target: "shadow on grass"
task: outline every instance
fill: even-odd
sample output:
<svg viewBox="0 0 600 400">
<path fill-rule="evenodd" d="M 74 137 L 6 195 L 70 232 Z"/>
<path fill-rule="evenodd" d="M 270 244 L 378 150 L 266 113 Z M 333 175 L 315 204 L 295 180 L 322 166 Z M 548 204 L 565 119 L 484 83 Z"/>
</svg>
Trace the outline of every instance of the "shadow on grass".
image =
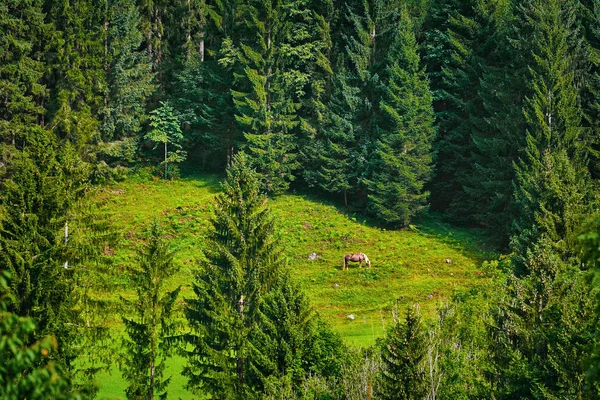
<svg viewBox="0 0 600 400">
<path fill-rule="evenodd" d="M 346 207 L 340 201 L 340 196 L 335 196 L 317 190 L 313 191 L 303 188 L 296 188 L 287 194 L 292 194 L 307 200 L 334 207 L 340 213 L 351 221 L 370 228 L 389 231 L 413 231 L 430 237 L 434 237 L 438 240 L 456 250 L 465 250 L 474 255 L 478 255 L 477 259 L 481 258 L 482 252 L 487 253 L 492 257 L 496 257 L 500 247 L 499 241 L 488 232 L 480 228 L 472 228 L 456 225 L 450 222 L 444 214 L 429 211 L 425 211 L 415 216 L 409 228 L 391 228 L 371 217 L 365 215 L 355 206 L 350 205 Z"/>
</svg>

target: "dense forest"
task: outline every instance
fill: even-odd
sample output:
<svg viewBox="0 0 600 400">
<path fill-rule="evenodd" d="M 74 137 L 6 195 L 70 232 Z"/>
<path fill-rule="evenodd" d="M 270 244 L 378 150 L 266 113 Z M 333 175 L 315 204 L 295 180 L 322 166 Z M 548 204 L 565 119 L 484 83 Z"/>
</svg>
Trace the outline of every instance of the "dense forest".
<svg viewBox="0 0 600 400">
<path fill-rule="evenodd" d="M 0 393 L 1 399 L 96 398 L 99 388 L 94 376 L 117 365 L 127 382 L 127 399 L 166 398 L 169 380 L 164 361 L 176 354 L 184 359 L 188 391 L 215 399 L 371 399 L 595 399 L 600 398 L 599 296 L 595 274 L 600 264 L 600 0 L 4 0 L 0 5 Z M 315 192 L 387 229 L 407 229 L 421 213 L 432 213 L 455 224 L 484 230 L 503 255 L 482 267 L 490 282 L 487 289 L 447 300 L 432 319 L 423 318 L 417 306 L 395 311 L 396 320 L 376 346 L 366 349 L 351 348 L 315 313 L 301 287 L 290 278 L 277 224 L 267 201 L 291 189 Z M 158 179 L 178 179 L 184 166 L 224 175 L 222 190 L 215 198 L 208 245 L 180 319 L 176 310 L 181 291 L 166 284 L 178 267 L 159 220 L 151 221 L 136 263 L 122 271 L 135 295 L 110 301 L 101 294 L 112 291 L 105 277 L 115 272 L 108 249 L 117 234 L 86 197 L 94 188 L 146 168 Z M 120 332 L 104 322 L 115 312 L 120 317 Z"/>
</svg>

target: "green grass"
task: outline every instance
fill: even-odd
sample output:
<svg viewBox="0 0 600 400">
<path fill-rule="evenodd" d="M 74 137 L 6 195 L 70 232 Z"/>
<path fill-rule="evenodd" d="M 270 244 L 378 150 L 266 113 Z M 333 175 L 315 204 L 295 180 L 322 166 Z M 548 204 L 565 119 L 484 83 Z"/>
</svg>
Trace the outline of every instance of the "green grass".
<svg viewBox="0 0 600 400">
<path fill-rule="evenodd" d="M 419 303 L 424 315 L 430 315 L 441 302 L 457 291 L 464 291 L 484 283 L 479 267 L 482 261 L 494 257 L 486 249 L 478 232 L 455 228 L 430 215 L 422 218 L 409 230 L 387 230 L 377 227 L 361 216 L 348 214 L 340 207 L 307 195 L 287 194 L 271 201 L 271 208 L 279 220 L 280 234 L 288 256 L 291 274 L 304 288 L 316 310 L 350 345 L 365 346 L 373 344 L 392 320 L 391 309 L 397 304 L 401 311 L 409 304 Z M 135 250 L 141 243 L 143 230 L 155 217 L 160 220 L 177 251 L 176 260 L 181 266 L 181 272 L 169 282 L 169 286 L 183 285 L 182 297 L 190 297 L 193 275 L 200 261 L 211 214 L 211 200 L 220 189 L 218 176 L 204 175 L 171 182 L 132 179 L 101 189 L 94 197 L 103 202 L 102 211 L 112 219 L 115 228 L 122 236 L 114 251 L 116 269 L 135 262 Z M 100 398 L 112 399 L 123 398 L 124 383 L 117 370 L 112 375 L 100 377 L 101 387 Z M 170 391 L 171 397 L 192 398 L 191 394 L 182 390 L 184 380 L 178 374 L 184 362 L 178 358 L 171 361 L 169 366 L 174 376 Z M 372 261 L 372 269 L 360 268 L 353 263 L 348 271 L 342 271 L 343 255 L 350 252 L 365 252 Z M 123 279 L 117 279 L 111 297 L 132 295 Z M 309 260 L 308 255 L 314 251 L 318 256 L 316 260 Z M 351 313 L 356 317 L 353 321 L 348 318 Z"/>
</svg>

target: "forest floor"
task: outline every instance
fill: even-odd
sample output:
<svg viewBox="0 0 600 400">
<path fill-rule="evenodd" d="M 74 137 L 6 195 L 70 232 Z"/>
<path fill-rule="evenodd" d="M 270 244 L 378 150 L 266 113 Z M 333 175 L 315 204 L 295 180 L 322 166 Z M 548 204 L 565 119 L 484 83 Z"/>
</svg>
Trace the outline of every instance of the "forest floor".
<svg viewBox="0 0 600 400">
<path fill-rule="evenodd" d="M 301 284 L 319 315 L 351 345 L 365 347 L 373 344 L 393 320 L 392 310 L 396 305 L 402 314 L 408 305 L 418 303 L 425 317 L 432 316 L 436 308 L 453 294 L 468 291 L 484 283 L 481 265 L 484 260 L 495 258 L 495 254 L 490 252 L 480 232 L 451 226 L 430 213 L 418 219 L 407 230 L 384 230 L 359 215 L 346 212 L 344 207 L 311 195 L 290 193 L 269 201 L 273 212 L 278 218 L 278 224 L 289 262 L 289 269 L 293 277 Z M 176 251 L 175 260 L 181 267 L 180 271 L 169 283 L 170 287 L 183 286 L 177 312 L 181 319 L 184 299 L 193 295 L 191 286 L 205 247 L 205 239 L 210 223 L 212 198 L 220 191 L 219 175 L 195 175 L 172 181 L 159 181 L 138 177 L 104 187 L 93 196 L 100 205 L 101 213 L 109 218 L 120 239 L 113 250 L 116 270 L 121 272 L 125 266 L 136 262 L 136 251 L 143 243 L 146 229 L 156 217 L 164 228 L 172 246 Z M 125 383 L 116 369 L 111 376 L 101 376 L 101 399 L 123 399 Z M 186 380 L 178 375 L 184 360 L 176 358 L 169 363 L 169 368 L 174 375 L 169 398 L 191 398 L 192 394 L 180 389 Z M 352 252 L 367 253 L 372 263 L 370 270 L 352 263 L 347 271 L 343 270 L 343 255 Z M 114 283 L 115 289 L 106 295 L 117 300 L 119 295 L 130 297 L 134 295 L 122 274 L 117 274 Z M 115 330 L 123 330 L 116 319 Z M 314 251 L 316 259 L 308 259 Z"/>
</svg>

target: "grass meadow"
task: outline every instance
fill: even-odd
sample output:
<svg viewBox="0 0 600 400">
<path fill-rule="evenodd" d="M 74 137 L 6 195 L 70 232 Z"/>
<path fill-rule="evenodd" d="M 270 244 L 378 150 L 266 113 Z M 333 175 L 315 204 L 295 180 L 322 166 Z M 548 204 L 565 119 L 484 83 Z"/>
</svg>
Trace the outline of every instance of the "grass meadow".
<svg viewBox="0 0 600 400">
<path fill-rule="evenodd" d="M 270 206 L 277 217 L 281 238 L 288 256 L 290 273 L 303 287 L 320 317 L 332 325 L 348 344 L 356 346 L 371 346 L 393 320 L 391 311 L 396 305 L 401 313 L 407 305 L 418 303 L 425 317 L 431 316 L 439 304 L 458 292 L 464 292 L 484 283 L 481 262 L 496 256 L 486 250 L 484 239 L 478 232 L 451 226 L 432 215 L 426 215 L 415 221 L 409 230 L 384 230 L 363 217 L 345 211 L 343 207 L 310 195 L 290 193 L 270 201 Z M 220 176 L 202 175 L 184 178 L 176 181 L 156 181 L 137 177 L 102 188 L 93 197 L 99 202 L 101 213 L 110 219 L 120 238 L 115 248 L 110 250 L 114 260 L 114 290 L 104 295 L 116 299 L 121 295 L 128 297 L 133 295 L 120 271 L 127 265 L 136 262 L 136 249 L 143 244 L 144 230 L 155 217 L 161 222 L 176 253 L 175 260 L 181 267 L 180 271 L 169 283 L 169 287 L 182 286 L 182 293 L 178 305 L 178 313 L 183 322 L 182 311 L 186 297 L 192 296 L 191 285 L 202 258 L 211 215 L 211 200 L 220 190 Z M 124 399 L 125 382 L 115 368 L 112 373 L 99 376 L 101 399 Z M 188 399 L 199 397 L 184 390 L 185 379 L 178 375 L 185 361 L 177 357 L 169 361 L 168 368 L 173 375 L 169 398 Z M 344 253 L 365 252 L 373 263 L 370 269 L 351 263 L 348 271 L 342 270 Z M 122 332 L 119 321 L 115 318 L 115 332 Z M 314 252 L 318 257 L 312 260 L 307 256 Z"/>
</svg>

